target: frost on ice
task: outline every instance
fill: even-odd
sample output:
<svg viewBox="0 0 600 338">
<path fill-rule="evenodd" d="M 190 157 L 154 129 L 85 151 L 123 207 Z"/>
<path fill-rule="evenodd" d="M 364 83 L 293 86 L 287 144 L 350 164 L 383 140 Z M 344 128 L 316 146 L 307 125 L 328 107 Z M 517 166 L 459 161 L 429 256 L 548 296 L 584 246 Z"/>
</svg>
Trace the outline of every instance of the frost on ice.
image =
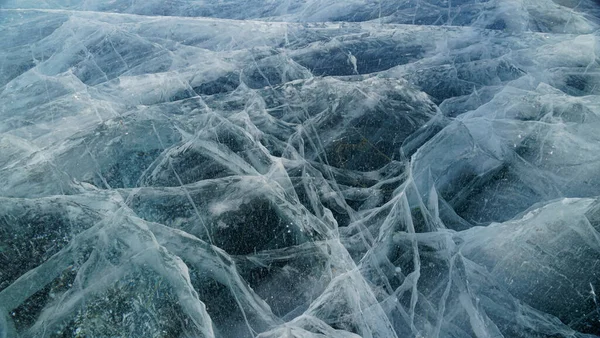
<svg viewBox="0 0 600 338">
<path fill-rule="evenodd" d="M 594 337 L 600 334 L 600 166 L 600 4 L 592 0 L 445 0 L 127 1 L 54 1 L 0 0 L 0 337 L 294 337 L 371 338 L 416 337 Z"/>
</svg>

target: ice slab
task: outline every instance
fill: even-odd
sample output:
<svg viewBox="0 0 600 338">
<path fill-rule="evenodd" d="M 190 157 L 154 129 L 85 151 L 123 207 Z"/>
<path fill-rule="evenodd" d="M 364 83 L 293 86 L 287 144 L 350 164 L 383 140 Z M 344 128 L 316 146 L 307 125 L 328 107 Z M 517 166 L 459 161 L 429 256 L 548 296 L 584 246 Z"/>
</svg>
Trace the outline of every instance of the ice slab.
<svg viewBox="0 0 600 338">
<path fill-rule="evenodd" d="M 54 1 L 0 0 L 0 337 L 331 337 L 335 338 L 376 337 L 599 337 L 600 183 L 600 5 L 594 0 L 380 1 L 301 0 Z"/>
</svg>

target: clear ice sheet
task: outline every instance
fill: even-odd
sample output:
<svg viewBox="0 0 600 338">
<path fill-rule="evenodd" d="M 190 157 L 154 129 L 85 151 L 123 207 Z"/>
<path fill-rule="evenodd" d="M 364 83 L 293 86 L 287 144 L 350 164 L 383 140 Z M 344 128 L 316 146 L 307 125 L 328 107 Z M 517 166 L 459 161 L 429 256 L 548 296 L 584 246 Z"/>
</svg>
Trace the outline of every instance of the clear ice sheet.
<svg viewBox="0 0 600 338">
<path fill-rule="evenodd" d="M 379 0 L 193 1 L 0 0 L 0 338 L 25 337 L 328 337 L 335 338 L 452 337 L 596 337 L 600 335 L 600 51 L 600 3 L 590 0 Z"/>
</svg>

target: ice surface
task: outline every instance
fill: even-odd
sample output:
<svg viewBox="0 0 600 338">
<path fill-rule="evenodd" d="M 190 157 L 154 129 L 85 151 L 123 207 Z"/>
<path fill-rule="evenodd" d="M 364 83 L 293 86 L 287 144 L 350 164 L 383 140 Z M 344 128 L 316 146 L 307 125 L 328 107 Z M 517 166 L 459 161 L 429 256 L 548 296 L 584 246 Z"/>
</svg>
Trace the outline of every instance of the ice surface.
<svg viewBox="0 0 600 338">
<path fill-rule="evenodd" d="M 329 337 L 333 338 L 454 337 L 600 337 L 600 19 L 600 3 L 592 0 L 288 0 L 56 1 L 0 0 L 0 338 L 23 337 Z"/>
</svg>

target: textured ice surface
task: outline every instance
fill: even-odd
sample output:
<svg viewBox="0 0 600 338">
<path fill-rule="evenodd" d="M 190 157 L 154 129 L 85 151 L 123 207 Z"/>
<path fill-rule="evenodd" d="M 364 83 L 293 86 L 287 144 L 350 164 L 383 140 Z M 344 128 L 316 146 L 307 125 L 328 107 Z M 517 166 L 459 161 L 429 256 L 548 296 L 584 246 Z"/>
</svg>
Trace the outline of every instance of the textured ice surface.
<svg viewBox="0 0 600 338">
<path fill-rule="evenodd" d="M 0 337 L 226 337 L 437 338 L 595 337 L 600 331 L 600 3 L 590 0 L 246 0 L 110 0 L 0 0 Z"/>
</svg>

